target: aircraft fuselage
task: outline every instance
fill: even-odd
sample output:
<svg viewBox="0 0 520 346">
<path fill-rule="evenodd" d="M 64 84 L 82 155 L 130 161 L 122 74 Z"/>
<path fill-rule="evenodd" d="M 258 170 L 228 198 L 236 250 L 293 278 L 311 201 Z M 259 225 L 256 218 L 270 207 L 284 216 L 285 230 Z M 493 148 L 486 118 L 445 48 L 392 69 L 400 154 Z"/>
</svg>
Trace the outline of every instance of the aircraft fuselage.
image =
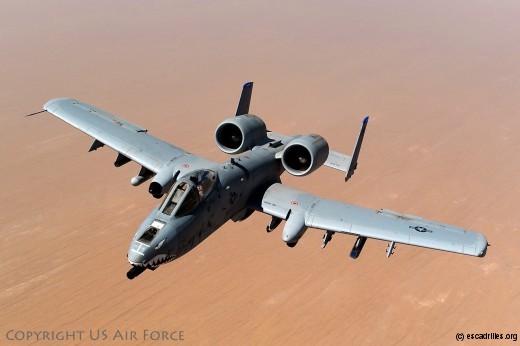
<svg viewBox="0 0 520 346">
<path fill-rule="evenodd" d="M 136 233 L 131 243 L 128 253 L 128 260 L 134 266 L 155 270 L 160 265 L 174 260 L 189 252 L 230 219 L 238 221 L 248 217 L 253 211 L 247 207 L 250 200 L 256 197 L 260 198 L 265 190 L 274 183 L 280 181 L 280 175 L 283 171 L 280 161 L 275 158 L 275 154 L 283 149 L 283 145 L 275 148 L 266 145 L 254 149 L 242 155 L 208 169 L 215 173 L 215 182 L 210 192 L 202 198 L 194 209 L 184 215 L 179 215 L 180 208 L 167 215 L 166 200 L 155 208 L 144 221 Z M 174 190 L 184 181 L 190 184 L 190 176 L 197 175 L 198 171 L 193 171 L 180 178 L 170 191 Z M 144 235 L 151 227 L 155 227 L 155 234 L 148 237 Z M 172 192 L 165 197 L 168 199 Z"/>
</svg>

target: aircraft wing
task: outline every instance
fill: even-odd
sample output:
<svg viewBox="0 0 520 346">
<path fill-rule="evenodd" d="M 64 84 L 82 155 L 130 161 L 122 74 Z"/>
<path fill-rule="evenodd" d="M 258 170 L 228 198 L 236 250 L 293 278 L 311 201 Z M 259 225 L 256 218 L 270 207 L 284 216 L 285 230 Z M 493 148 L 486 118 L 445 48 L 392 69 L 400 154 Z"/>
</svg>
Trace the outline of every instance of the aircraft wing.
<svg viewBox="0 0 520 346">
<path fill-rule="evenodd" d="M 481 257 L 485 255 L 488 243 L 485 236 L 480 233 L 449 225 L 426 220 L 419 217 L 394 212 L 382 209 L 377 211 L 315 196 L 281 184 L 276 183 L 268 188 L 262 199 L 260 211 L 286 221 L 285 228 L 289 225 L 291 218 L 303 220 L 301 226 L 309 227 L 334 232 L 347 234 L 399 243 Z"/>
<path fill-rule="evenodd" d="M 136 162 L 153 173 L 157 173 L 162 167 L 174 159 L 182 157 L 182 167 L 192 169 L 207 167 L 215 162 L 194 155 L 148 134 L 146 129 L 74 99 L 59 98 L 48 101 L 42 108 L 95 139 L 89 151 L 95 150 L 105 145 L 120 153 L 114 165 L 118 166 L 118 159 L 121 165 L 131 160 Z"/>
</svg>

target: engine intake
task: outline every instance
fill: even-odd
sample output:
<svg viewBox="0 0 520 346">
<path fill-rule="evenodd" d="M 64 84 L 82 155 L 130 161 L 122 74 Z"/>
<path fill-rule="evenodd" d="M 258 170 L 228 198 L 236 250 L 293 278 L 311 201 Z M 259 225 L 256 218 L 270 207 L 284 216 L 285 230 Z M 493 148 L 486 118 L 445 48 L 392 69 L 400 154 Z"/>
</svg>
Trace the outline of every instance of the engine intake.
<svg viewBox="0 0 520 346">
<path fill-rule="evenodd" d="M 263 144 L 267 141 L 267 131 L 266 126 L 262 119 L 254 115 L 247 114 L 228 119 L 219 125 L 216 130 L 215 137 L 216 143 L 220 150 L 228 154 L 238 154 L 253 148 L 255 146 Z"/>
<path fill-rule="evenodd" d="M 282 156 L 282 163 L 286 171 L 295 176 L 303 176 L 311 173 L 324 164 L 328 157 L 329 153 L 329 146 L 325 139 L 318 135 L 314 134 L 299 137 L 291 141 L 284 150 Z"/>
</svg>

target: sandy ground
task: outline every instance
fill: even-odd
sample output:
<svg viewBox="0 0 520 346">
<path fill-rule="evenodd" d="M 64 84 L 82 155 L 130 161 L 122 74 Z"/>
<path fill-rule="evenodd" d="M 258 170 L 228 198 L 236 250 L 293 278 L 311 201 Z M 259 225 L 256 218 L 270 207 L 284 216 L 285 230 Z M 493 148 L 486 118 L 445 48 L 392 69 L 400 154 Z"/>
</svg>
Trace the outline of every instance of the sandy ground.
<svg viewBox="0 0 520 346">
<path fill-rule="evenodd" d="M 143 330 L 183 331 L 185 344 L 456 344 L 456 333 L 520 333 L 519 195 L 520 191 L 520 65 L 520 7 L 517 2 L 447 1 L 285 2 L 267 2 L 153 1 L 88 1 L 0 1 L 0 25 L 0 153 L 1 157 L 0 210 L 0 343 L 8 343 L 7 331 L 84 331 L 82 343 L 92 344 L 88 331 L 106 330 L 110 341 L 117 332 L 137 332 L 137 340 L 113 342 L 124 344 L 144 343 Z M 320 250 L 321 233 L 310 229 L 297 247 L 289 250 L 281 240 L 280 230 L 266 234 L 267 215 L 254 215 L 242 223 L 228 223 L 186 257 L 128 282 L 126 252 L 134 231 L 157 202 L 147 194 L 146 187 L 133 188 L 128 181 L 139 169 L 134 163 L 115 170 L 112 164 L 116 154 L 106 148 L 87 154 L 91 139 L 47 114 L 23 118 L 54 97 L 74 97 L 149 128 L 150 133 L 202 156 L 221 161 L 227 159 L 212 142 L 215 125 L 233 114 L 243 81 L 255 80 L 251 111 L 263 117 L 269 128 L 286 134 L 320 132 L 334 149 L 350 153 L 364 114 L 371 117 L 357 172 L 347 185 L 339 173 L 325 168 L 306 178 L 283 177 L 286 184 L 328 197 L 376 209 L 387 208 L 484 232 L 491 245 L 484 259 L 399 245 L 391 259 L 385 257 L 386 242 L 368 241 L 361 257 L 354 262 L 347 257 L 355 238 L 337 235 L 325 250 Z"/>
</svg>

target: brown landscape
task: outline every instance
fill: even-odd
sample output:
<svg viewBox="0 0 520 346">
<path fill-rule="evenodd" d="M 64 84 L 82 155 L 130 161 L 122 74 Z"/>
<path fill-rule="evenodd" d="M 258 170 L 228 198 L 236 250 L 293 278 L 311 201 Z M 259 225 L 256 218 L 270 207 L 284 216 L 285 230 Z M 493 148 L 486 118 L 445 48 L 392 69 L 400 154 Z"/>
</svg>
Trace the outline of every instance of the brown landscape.
<svg viewBox="0 0 520 346">
<path fill-rule="evenodd" d="M 104 344 L 88 339 L 89 331 L 107 330 L 109 344 L 148 344 L 143 331 L 182 331 L 185 344 L 329 344 L 457 344 L 456 333 L 520 333 L 520 20 L 520 6 L 517 2 L 459 1 L 344 1 L 239 2 L 183 1 L 1 1 L 0 6 L 1 203 L 0 218 L 0 344 Z M 243 82 L 255 81 L 251 112 L 262 117 L 268 128 L 283 133 L 320 133 L 334 150 L 351 153 L 363 116 L 371 115 L 356 174 L 346 185 L 341 173 L 324 167 L 306 178 L 283 175 L 282 182 L 303 190 L 367 208 L 394 210 L 483 232 L 491 245 L 484 259 L 401 245 L 389 259 L 385 257 L 386 243 L 369 239 L 359 259 L 353 261 L 347 256 L 356 238 L 337 234 L 324 251 L 320 249 L 322 232 L 310 229 L 295 248 L 285 246 L 279 229 L 269 234 L 264 231 L 270 217 L 256 213 L 244 222 L 226 224 L 188 255 L 131 281 L 126 279 L 128 246 L 136 229 L 158 202 L 148 194 L 146 184 L 135 189 L 129 181 L 140 169 L 134 162 L 117 169 L 112 165 L 116 154 L 107 147 L 87 154 L 92 139 L 47 113 L 26 117 L 54 97 L 74 97 L 149 129 L 149 133 L 199 155 L 221 162 L 229 158 L 214 145 L 214 130 L 220 122 L 234 114 Z M 65 341 L 7 340 L 9 331 L 84 331 L 83 338 Z M 512 340 L 464 340 L 468 344 L 509 344 Z M 117 332 L 136 332 L 137 340 L 112 339 Z"/>
</svg>

